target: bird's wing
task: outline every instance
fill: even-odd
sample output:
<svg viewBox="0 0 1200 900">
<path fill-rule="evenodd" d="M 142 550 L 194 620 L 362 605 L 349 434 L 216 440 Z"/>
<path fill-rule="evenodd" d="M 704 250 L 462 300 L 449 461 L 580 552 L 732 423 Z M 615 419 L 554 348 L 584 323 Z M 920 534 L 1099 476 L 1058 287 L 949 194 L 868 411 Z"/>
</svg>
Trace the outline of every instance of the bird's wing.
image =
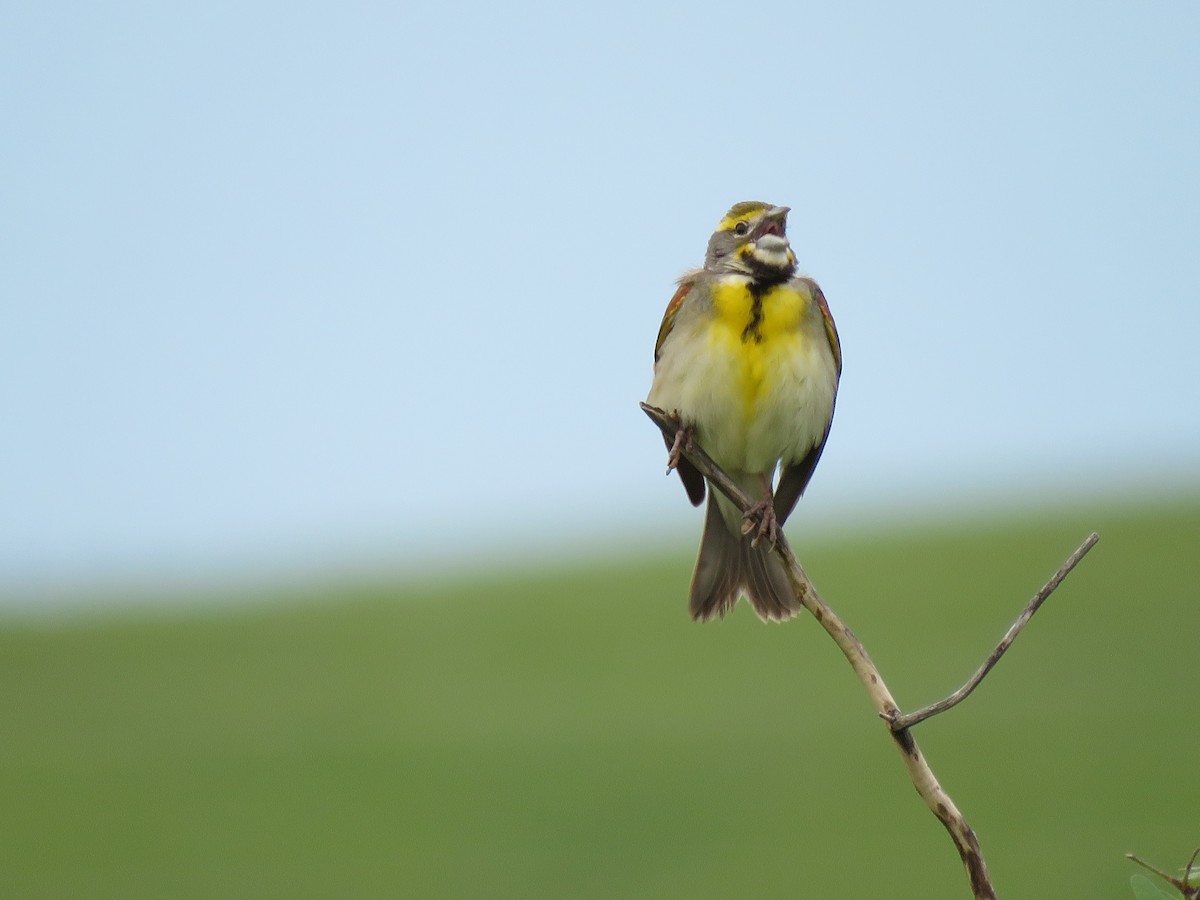
<svg viewBox="0 0 1200 900">
<path fill-rule="evenodd" d="M 798 462 L 785 464 L 780 476 L 779 483 L 774 495 L 774 507 L 777 519 L 781 524 L 787 519 L 810 480 L 822 453 L 829 434 L 832 415 L 818 443 Z M 825 297 L 816 282 L 810 279 L 802 279 L 810 289 L 822 316 L 824 327 L 839 379 L 842 369 L 842 357 L 839 337 Z"/>
<path fill-rule="evenodd" d="M 825 297 L 817 283 L 810 279 L 804 279 L 810 288 L 821 313 L 827 337 L 836 365 L 837 373 L 839 377 L 842 371 L 842 356 L 839 336 Z"/>
<path fill-rule="evenodd" d="M 680 281 L 679 286 L 666 308 L 657 338 L 654 357 L 656 363 L 660 359 L 662 346 L 673 327 L 676 316 L 685 298 L 695 284 L 694 280 L 686 277 Z"/>
<path fill-rule="evenodd" d="M 808 452 L 800 462 L 786 465 L 781 474 L 777 488 L 774 494 L 774 507 L 777 520 L 782 524 L 790 514 L 799 498 L 803 493 L 813 473 L 823 451 L 829 431 L 827 427 L 819 443 Z"/>
<path fill-rule="evenodd" d="M 660 358 L 663 344 L 673 328 L 677 314 L 684 300 L 695 284 L 695 272 L 680 278 L 679 286 L 666 308 L 656 342 L 654 359 L 656 364 Z M 690 501 L 694 506 L 698 506 L 703 502 L 705 495 L 705 485 L 704 478 L 687 459 L 681 457 L 677 469 Z M 666 440 L 666 444 L 669 450 L 672 442 Z"/>
</svg>

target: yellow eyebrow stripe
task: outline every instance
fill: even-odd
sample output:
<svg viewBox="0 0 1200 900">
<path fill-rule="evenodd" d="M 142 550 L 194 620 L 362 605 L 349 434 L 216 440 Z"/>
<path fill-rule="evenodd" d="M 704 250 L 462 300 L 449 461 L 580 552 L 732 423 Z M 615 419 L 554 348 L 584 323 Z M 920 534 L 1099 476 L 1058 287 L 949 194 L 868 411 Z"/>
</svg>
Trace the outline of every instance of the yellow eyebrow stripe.
<svg viewBox="0 0 1200 900">
<path fill-rule="evenodd" d="M 727 216 L 721 221 L 717 227 L 717 231 L 731 231 L 738 223 L 749 220 L 754 217 L 754 212 L 737 216 Z"/>
<path fill-rule="evenodd" d="M 764 211 L 770 208 L 769 204 L 751 201 L 737 204 L 729 210 L 726 215 L 717 226 L 717 231 L 728 231 L 733 229 L 738 223 L 751 220 Z"/>
</svg>

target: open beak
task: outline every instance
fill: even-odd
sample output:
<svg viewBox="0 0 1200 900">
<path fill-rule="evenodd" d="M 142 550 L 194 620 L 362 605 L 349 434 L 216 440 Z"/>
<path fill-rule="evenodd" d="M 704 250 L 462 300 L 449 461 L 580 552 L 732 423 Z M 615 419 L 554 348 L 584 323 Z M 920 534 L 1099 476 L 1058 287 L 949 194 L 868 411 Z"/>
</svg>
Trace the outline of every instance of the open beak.
<svg viewBox="0 0 1200 900">
<path fill-rule="evenodd" d="M 758 229 L 755 235 L 756 239 L 768 234 L 773 234 L 778 238 L 782 238 L 787 227 L 787 214 L 792 211 L 790 206 L 773 206 L 763 214 L 762 219 L 758 225 Z"/>
<path fill-rule="evenodd" d="M 757 231 L 756 238 L 766 235 L 774 235 L 782 237 L 786 229 L 786 218 L 791 208 L 775 206 L 764 214 Z"/>
</svg>

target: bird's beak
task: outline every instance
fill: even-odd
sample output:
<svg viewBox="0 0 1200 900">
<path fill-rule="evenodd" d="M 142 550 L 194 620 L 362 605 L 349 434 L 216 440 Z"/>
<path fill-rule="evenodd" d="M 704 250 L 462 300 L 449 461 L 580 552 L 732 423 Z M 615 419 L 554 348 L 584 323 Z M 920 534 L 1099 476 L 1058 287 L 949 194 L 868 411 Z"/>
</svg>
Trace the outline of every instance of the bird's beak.
<svg viewBox="0 0 1200 900">
<path fill-rule="evenodd" d="M 757 231 L 757 236 L 774 235 L 783 237 L 786 227 L 786 217 L 791 208 L 775 206 L 762 215 Z"/>
</svg>

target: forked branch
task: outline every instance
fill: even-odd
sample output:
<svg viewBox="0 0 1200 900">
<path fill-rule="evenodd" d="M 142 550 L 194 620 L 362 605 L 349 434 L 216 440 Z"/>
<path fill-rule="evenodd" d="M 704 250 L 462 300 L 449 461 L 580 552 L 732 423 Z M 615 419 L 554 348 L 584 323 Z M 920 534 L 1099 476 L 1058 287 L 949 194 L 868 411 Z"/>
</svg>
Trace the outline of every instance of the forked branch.
<svg viewBox="0 0 1200 900">
<path fill-rule="evenodd" d="M 1138 865 L 1156 874 L 1168 882 L 1179 891 L 1184 900 L 1195 900 L 1200 897 L 1200 871 L 1195 864 L 1200 855 L 1200 846 L 1192 854 L 1187 864 L 1183 869 L 1183 877 L 1179 878 L 1141 859 L 1133 854 L 1126 854 L 1126 858 Z M 1197 883 L 1191 884 L 1194 877 Z"/>
<path fill-rule="evenodd" d="M 958 704 L 973 692 L 1004 654 L 1020 632 L 1049 596 L 1099 540 L 1099 535 L 1093 532 L 1068 558 L 1060 568 L 1034 596 L 1009 629 L 996 647 L 972 677 L 960 688 L 944 699 L 914 712 L 902 714 L 887 720 L 894 730 L 911 727 Z"/>
<path fill-rule="evenodd" d="M 919 712 L 913 722 L 907 722 L 862 643 L 818 593 L 793 554 L 785 537 L 781 534 L 774 549 L 783 562 L 796 597 L 821 625 L 841 650 L 868 694 L 879 715 L 884 719 L 914 785 L 927 806 L 948 831 L 962 859 L 976 900 L 995 900 L 996 895 L 975 833 L 936 778 L 911 733 L 911 725 L 961 702 L 983 679 L 1036 610 L 1098 538 L 1094 533 L 1027 607 L 996 650 L 974 678 L 947 700 Z M 683 454 L 710 483 L 728 497 L 744 514 L 753 503 L 701 448 L 693 444 L 683 446 Z M 661 430 L 671 446 L 680 427 L 678 418 L 662 410 L 643 403 L 641 408 Z"/>
</svg>

